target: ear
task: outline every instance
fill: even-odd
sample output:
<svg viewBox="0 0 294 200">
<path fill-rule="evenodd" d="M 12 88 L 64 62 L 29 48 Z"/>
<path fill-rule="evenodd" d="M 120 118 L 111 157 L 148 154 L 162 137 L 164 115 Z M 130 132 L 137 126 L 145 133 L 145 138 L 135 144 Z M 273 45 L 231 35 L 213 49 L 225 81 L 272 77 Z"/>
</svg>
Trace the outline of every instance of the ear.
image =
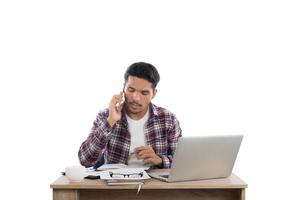
<svg viewBox="0 0 294 200">
<path fill-rule="evenodd" d="M 157 90 L 158 89 L 153 89 L 153 94 L 152 99 L 156 96 Z"/>
</svg>

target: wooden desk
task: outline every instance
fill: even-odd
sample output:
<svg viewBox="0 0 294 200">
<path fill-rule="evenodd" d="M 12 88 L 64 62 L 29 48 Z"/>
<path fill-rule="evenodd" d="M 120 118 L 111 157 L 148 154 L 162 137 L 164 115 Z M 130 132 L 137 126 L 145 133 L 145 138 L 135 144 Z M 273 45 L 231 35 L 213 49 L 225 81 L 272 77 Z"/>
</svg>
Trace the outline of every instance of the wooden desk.
<svg viewBox="0 0 294 200">
<path fill-rule="evenodd" d="M 100 199 L 105 200 L 110 200 L 114 199 L 121 200 L 144 199 L 167 200 L 183 200 L 181 199 L 205 200 L 209 199 L 214 200 L 245 200 L 245 188 L 247 188 L 247 184 L 234 174 L 229 177 L 224 179 L 216 179 L 196 181 L 169 183 L 162 182 L 154 179 L 147 180 L 141 189 L 140 193 L 137 195 L 137 186 L 133 185 L 119 186 L 108 186 L 103 180 L 91 180 L 85 179 L 77 183 L 73 182 L 69 182 L 67 178 L 63 176 L 59 178 L 49 186 L 53 189 L 53 200 L 96 200 Z"/>
</svg>

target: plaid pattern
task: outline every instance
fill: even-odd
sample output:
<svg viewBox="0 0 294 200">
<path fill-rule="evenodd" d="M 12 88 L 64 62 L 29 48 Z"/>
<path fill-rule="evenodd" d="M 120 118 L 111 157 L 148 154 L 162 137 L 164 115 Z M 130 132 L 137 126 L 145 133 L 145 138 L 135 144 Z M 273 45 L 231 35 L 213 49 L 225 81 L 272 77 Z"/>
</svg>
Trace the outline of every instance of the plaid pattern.
<svg viewBox="0 0 294 200">
<path fill-rule="evenodd" d="M 106 163 L 122 163 L 127 164 L 130 147 L 130 134 L 128 130 L 128 125 L 125 113 L 122 114 L 122 118 L 111 128 L 107 121 L 108 113 L 108 109 L 99 112 L 88 137 L 82 144 L 78 154 L 81 164 L 87 167 L 93 166 L 100 159 L 103 153 Z M 163 168 L 171 168 L 172 159 L 177 143 L 179 137 L 181 137 L 181 129 L 178 121 L 175 115 L 163 108 L 155 106 L 154 104 L 150 104 L 150 115 L 145 126 L 145 131 L 146 143 L 153 148 L 156 154 L 162 158 L 163 162 Z"/>
</svg>

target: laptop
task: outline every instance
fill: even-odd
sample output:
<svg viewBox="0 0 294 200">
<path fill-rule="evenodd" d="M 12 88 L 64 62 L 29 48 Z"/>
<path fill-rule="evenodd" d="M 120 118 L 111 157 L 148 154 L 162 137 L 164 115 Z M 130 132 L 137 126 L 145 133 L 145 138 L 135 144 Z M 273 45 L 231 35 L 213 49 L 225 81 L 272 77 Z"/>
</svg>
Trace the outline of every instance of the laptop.
<svg viewBox="0 0 294 200">
<path fill-rule="evenodd" d="M 221 136 L 203 136 L 183 137 L 179 138 L 178 144 L 173 158 L 173 162 L 171 168 L 169 172 L 153 172 L 147 173 L 152 177 L 163 181 L 170 182 L 197 180 L 220 178 L 224 178 L 230 176 L 240 147 L 243 136 L 241 135 L 223 135 Z"/>
</svg>

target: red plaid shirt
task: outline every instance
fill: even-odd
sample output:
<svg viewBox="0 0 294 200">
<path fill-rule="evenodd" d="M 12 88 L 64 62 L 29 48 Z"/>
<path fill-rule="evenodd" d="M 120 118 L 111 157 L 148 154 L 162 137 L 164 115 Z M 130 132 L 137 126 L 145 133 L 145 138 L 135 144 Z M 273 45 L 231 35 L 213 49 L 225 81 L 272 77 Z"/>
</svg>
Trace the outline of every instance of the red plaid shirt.
<svg viewBox="0 0 294 200">
<path fill-rule="evenodd" d="M 103 153 L 106 163 L 122 163 L 127 164 L 129 155 L 130 145 L 130 134 L 128 130 L 128 123 L 124 112 L 122 118 L 111 128 L 107 121 L 108 113 L 108 108 L 106 110 L 99 112 L 88 137 L 82 144 L 78 153 L 81 164 L 87 167 L 93 166 L 100 159 Z M 154 104 L 150 104 L 150 114 L 145 126 L 145 133 L 146 143 L 153 148 L 156 154 L 162 158 L 163 164 L 163 168 L 171 168 L 172 158 L 175 151 L 178 139 L 181 135 L 181 129 L 178 121 L 174 114 L 163 108 L 155 106 Z"/>
</svg>

